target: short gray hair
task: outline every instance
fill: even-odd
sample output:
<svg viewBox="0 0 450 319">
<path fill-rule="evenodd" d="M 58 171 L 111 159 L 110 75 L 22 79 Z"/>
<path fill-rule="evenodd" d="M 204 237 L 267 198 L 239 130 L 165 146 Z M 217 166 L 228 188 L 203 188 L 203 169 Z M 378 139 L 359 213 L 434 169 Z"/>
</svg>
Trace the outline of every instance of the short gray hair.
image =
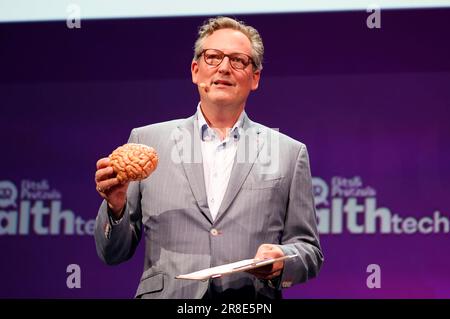
<svg viewBox="0 0 450 319">
<path fill-rule="evenodd" d="M 198 59 L 202 52 L 205 38 L 212 34 L 214 32 L 221 29 L 231 29 L 239 31 L 246 35 L 251 42 L 252 52 L 252 58 L 254 62 L 256 70 L 262 70 L 262 64 L 264 51 L 264 47 L 262 39 L 260 35 L 256 29 L 247 25 L 242 21 L 240 21 L 227 17 L 220 16 L 215 18 L 211 18 L 205 22 L 199 29 L 198 33 L 198 37 L 195 43 L 194 50 L 194 60 L 198 60 Z"/>
</svg>

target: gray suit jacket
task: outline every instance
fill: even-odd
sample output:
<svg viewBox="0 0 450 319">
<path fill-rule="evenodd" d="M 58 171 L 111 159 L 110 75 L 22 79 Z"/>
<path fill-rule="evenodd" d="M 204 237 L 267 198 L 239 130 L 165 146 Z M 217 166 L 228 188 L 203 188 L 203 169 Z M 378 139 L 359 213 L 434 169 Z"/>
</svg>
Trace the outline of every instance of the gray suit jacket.
<svg viewBox="0 0 450 319">
<path fill-rule="evenodd" d="M 140 143 L 154 147 L 159 156 L 159 165 L 150 177 L 140 182 L 132 182 L 129 186 L 124 216 L 117 225 L 109 218 L 106 201 L 101 204 L 96 221 L 95 238 L 98 256 L 107 264 L 118 264 L 131 258 L 144 232 L 145 248 L 144 270 L 136 294 L 137 298 L 202 298 L 208 289 L 209 282 L 174 279 L 176 275 L 183 274 L 248 258 L 253 258 L 259 246 L 264 243 L 280 245 L 285 254 L 298 254 L 298 257 L 286 261 L 282 274 L 278 281 L 264 281 L 244 272 L 211 280 L 215 292 L 223 293 L 238 292 L 234 296 L 244 295 L 250 298 L 261 296 L 276 298 L 281 296 L 281 289 L 317 276 L 324 258 L 319 243 L 308 155 L 305 145 L 278 132 L 253 122 L 245 115 L 231 177 L 216 219 L 213 221 L 207 204 L 197 114 L 189 118 L 150 125 L 132 130 L 129 142 Z"/>
</svg>

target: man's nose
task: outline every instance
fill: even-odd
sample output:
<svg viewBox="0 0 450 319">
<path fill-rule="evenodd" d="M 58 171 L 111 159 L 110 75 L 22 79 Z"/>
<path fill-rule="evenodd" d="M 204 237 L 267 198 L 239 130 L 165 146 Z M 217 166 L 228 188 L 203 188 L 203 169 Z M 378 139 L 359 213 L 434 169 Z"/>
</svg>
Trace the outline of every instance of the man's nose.
<svg viewBox="0 0 450 319">
<path fill-rule="evenodd" d="M 228 73 L 230 72 L 231 66 L 229 57 L 225 56 L 219 66 L 219 70 L 218 71 L 222 73 Z"/>
</svg>

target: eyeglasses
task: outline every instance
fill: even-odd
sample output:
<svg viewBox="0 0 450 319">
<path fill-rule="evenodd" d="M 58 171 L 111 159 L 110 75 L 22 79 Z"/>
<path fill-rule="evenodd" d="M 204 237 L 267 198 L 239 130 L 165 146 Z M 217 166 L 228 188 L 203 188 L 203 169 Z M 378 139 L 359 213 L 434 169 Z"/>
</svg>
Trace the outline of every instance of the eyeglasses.
<svg viewBox="0 0 450 319">
<path fill-rule="evenodd" d="M 229 58 L 229 61 L 232 67 L 237 70 L 242 70 L 246 68 L 250 64 L 255 65 L 253 59 L 249 56 L 245 54 L 241 53 L 236 53 L 226 54 L 220 50 L 214 49 L 205 49 L 197 56 L 199 57 L 203 55 L 205 62 L 209 65 L 216 66 L 220 65 L 224 58 L 227 57 Z"/>
</svg>

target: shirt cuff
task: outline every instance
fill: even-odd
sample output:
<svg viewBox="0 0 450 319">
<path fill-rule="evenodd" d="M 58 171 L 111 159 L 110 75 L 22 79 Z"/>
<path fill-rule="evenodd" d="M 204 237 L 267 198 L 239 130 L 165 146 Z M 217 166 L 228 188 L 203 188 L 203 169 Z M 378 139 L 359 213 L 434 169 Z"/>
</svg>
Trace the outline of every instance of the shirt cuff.
<svg viewBox="0 0 450 319">
<path fill-rule="evenodd" d="M 119 219 L 115 219 L 112 211 L 109 207 L 107 204 L 107 211 L 109 220 L 111 225 L 118 225 L 123 220 L 124 216 L 124 211 L 126 207 L 126 202 L 125 205 L 122 211 L 121 212 L 121 216 L 123 216 Z"/>
</svg>

